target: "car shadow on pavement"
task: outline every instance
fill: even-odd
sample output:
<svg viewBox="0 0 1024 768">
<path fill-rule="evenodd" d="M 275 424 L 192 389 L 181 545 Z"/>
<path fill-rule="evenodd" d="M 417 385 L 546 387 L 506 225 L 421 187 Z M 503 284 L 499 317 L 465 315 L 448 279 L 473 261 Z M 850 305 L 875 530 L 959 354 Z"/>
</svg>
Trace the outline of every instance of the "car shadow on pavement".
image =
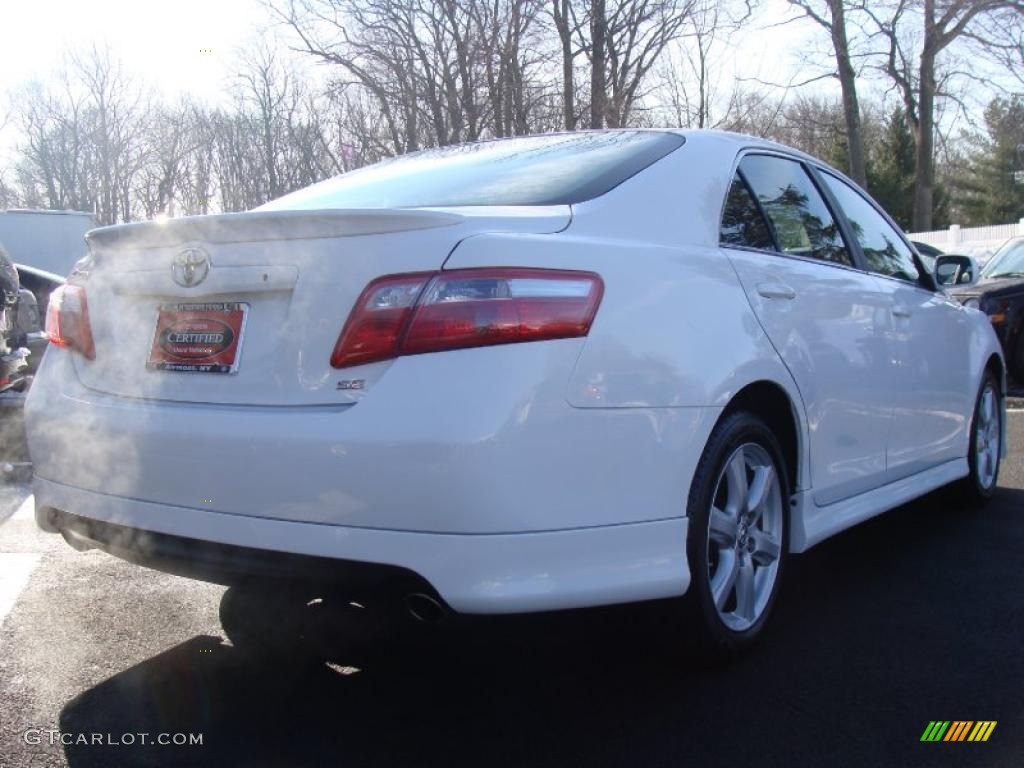
<svg viewBox="0 0 1024 768">
<path fill-rule="evenodd" d="M 1001 489 L 993 505 L 980 513 L 949 508 L 947 491 L 938 492 L 833 539 L 789 563 L 784 591 L 765 641 L 744 657 L 727 665 L 709 665 L 687 645 L 674 601 L 564 614 L 471 620 L 439 628 L 434 636 L 415 642 L 381 637 L 368 657 L 350 658 L 340 649 L 332 665 L 307 666 L 293 659 L 262 665 L 215 636 L 198 636 L 119 673 L 69 701 L 60 714 L 60 731 L 73 737 L 64 752 L 70 766 L 151 765 L 477 765 L 868 765 L 1018 765 L 1024 739 L 1021 571 L 1024 491 Z M 985 744 L 928 744 L 919 741 L 930 719 L 997 720 L 999 725 Z M 144 734 L 154 741 L 161 734 L 202 734 L 202 745 L 110 744 L 77 743 L 74 736 Z"/>
</svg>

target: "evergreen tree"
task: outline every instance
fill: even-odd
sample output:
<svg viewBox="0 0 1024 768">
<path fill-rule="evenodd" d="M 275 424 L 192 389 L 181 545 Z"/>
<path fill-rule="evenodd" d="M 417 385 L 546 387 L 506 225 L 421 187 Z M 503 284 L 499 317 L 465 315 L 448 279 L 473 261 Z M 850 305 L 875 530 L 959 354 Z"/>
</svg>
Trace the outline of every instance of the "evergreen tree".
<svg viewBox="0 0 1024 768">
<path fill-rule="evenodd" d="M 913 209 L 914 166 L 914 139 L 909 127 L 904 109 L 900 107 L 894 110 L 887 120 L 882 138 L 870 154 L 867 174 L 870 192 L 875 199 L 902 228 L 908 229 L 911 224 Z"/>
<path fill-rule="evenodd" d="M 958 206 L 965 218 L 964 225 L 973 226 L 1012 223 L 1024 217 L 1024 179 L 1017 183 L 1014 175 L 1018 172 L 1024 173 L 1024 152 L 1017 149 L 1024 144 L 1024 97 L 1017 95 L 1007 99 L 997 97 L 987 107 L 984 116 L 987 136 L 973 138 L 973 149 L 968 156 L 967 173 L 957 181 L 955 190 Z"/>
</svg>

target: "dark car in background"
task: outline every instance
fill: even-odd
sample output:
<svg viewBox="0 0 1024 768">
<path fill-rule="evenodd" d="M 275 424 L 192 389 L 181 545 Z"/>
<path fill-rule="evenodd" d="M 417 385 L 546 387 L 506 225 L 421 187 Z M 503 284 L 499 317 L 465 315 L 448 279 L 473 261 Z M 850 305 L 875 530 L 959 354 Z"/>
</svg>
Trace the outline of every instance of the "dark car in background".
<svg viewBox="0 0 1024 768">
<path fill-rule="evenodd" d="M 20 330 L 23 335 L 21 340 L 30 353 L 27 362 L 26 374 L 31 376 L 35 374 L 47 345 L 48 339 L 43 329 L 50 296 L 54 290 L 66 281 L 59 275 L 35 267 L 17 263 L 15 267 L 19 277 L 22 301 L 28 306 L 21 307 Z"/>
<path fill-rule="evenodd" d="M 59 276 L 37 268 L 14 263 L 4 248 L 0 245 L 0 479 L 17 479 L 25 477 L 30 470 L 22 412 L 26 394 L 48 344 L 48 337 L 42 326 L 51 293 L 65 281 Z"/>
<path fill-rule="evenodd" d="M 1018 384 L 1024 384 L 1024 236 L 1008 240 L 994 255 L 981 271 L 979 280 L 971 285 L 950 289 L 949 293 L 967 306 L 978 308 L 988 315 L 1003 347 L 1010 373 Z"/>
<path fill-rule="evenodd" d="M 15 386 L 18 374 L 25 366 L 25 352 L 21 350 L 18 343 L 17 320 L 20 286 L 19 276 L 15 266 L 4 248 L 0 244 L 0 394 Z"/>
</svg>

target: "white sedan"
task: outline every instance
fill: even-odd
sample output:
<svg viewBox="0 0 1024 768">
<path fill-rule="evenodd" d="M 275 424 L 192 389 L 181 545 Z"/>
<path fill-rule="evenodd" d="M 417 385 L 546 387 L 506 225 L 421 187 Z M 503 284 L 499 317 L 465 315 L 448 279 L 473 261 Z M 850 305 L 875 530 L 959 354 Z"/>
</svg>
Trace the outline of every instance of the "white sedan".
<svg viewBox="0 0 1024 768">
<path fill-rule="evenodd" d="M 984 501 L 994 493 L 1004 443 L 1004 360 L 987 317 L 948 299 L 889 217 L 845 177 L 810 156 L 750 137 L 715 132 L 621 130 L 517 138 L 425 151 L 345 174 L 249 212 L 107 227 L 88 234 L 89 255 L 49 303 L 50 350 L 26 405 L 39 525 L 81 548 L 97 547 L 143 565 L 230 585 L 221 610 L 233 640 L 281 640 L 310 603 L 401 604 L 422 620 L 455 613 L 515 613 L 679 597 L 696 633 L 716 652 L 741 650 L 763 632 L 789 557 L 849 527 L 953 481 L 970 500 Z"/>
</svg>

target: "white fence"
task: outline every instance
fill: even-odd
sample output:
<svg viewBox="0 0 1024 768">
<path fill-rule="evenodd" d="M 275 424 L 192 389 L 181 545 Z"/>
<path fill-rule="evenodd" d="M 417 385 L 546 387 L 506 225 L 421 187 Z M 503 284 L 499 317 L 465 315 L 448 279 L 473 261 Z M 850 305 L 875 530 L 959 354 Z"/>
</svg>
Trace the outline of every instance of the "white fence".
<svg viewBox="0 0 1024 768">
<path fill-rule="evenodd" d="M 992 253 L 1009 238 L 1024 235 L 1024 218 L 1019 223 L 969 228 L 962 228 L 958 225 L 952 225 L 949 229 L 936 231 L 909 234 L 910 239 L 931 244 L 945 252 L 955 252 L 973 255 L 986 255 Z"/>
</svg>

